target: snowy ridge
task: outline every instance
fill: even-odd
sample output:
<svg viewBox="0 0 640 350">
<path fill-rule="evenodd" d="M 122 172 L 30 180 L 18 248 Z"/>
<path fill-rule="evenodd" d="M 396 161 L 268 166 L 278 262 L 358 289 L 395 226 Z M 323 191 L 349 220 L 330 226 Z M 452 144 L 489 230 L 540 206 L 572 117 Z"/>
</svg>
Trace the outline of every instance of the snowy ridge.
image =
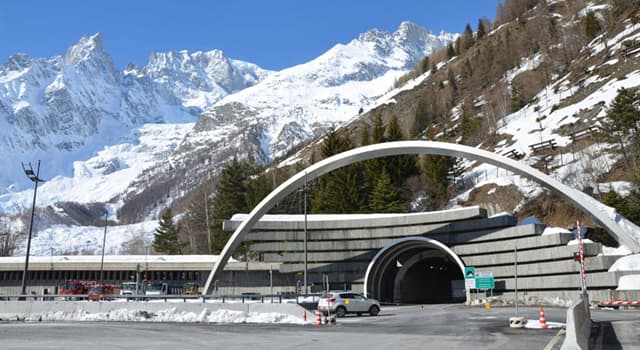
<svg viewBox="0 0 640 350">
<path fill-rule="evenodd" d="M 148 65 L 141 69 L 129 64 L 122 73 L 114 67 L 111 57 L 105 50 L 102 35 L 84 36 L 63 55 L 45 59 L 19 54 L 10 57 L 4 65 L 0 65 L 0 154 L 7 164 L 15 164 L 0 173 L 0 195 L 29 187 L 19 166 L 22 160 L 46 160 L 42 177 L 49 179 L 56 176 L 74 177 L 72 163 L 87 160 L 106 147 L 127 141 L 131 132 L 149 123 L 194 123 L 199 113 L 223 97 L 252 85 L 268 76 L 270 72 L 250 63 L 229 59 L 219 50 L 190 53 L 184 51 L 152 54 Z"/>
<path fill-rule="evenodd" d="M 222 99 L 198 121 L 195 133 L 189 136 L 191 143 L 200 143 L 209 138 L 207 132 L 226 125 L 235 125 L 241 117 L 244 123 L 259 126 L 256 145 L 260 147 L 260 154 L 266 162 L 284 153 L 290 146 L 325 132 L 328 128 L 336 126 L 358 115 L 358 109 L 367 107 L 389 90 L 395 80 L 412 68 L 420 59 L 455 39 L 456 35 L 443 33 L 437 36 L 410 22 L 403 22 L 394 33 L 386 33 L 375 29 L 361 35 L 347 44 L 338 44 L 314 60 L 276 73 L 252 87 Z"/>
</svg>

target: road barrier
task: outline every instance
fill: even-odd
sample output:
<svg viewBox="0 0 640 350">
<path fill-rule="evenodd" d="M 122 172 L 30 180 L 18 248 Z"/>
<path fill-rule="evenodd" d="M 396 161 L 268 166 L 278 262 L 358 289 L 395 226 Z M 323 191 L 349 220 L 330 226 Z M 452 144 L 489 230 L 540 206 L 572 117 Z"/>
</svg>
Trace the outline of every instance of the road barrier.
<svg viewBox="0 0 640 350">
<path fill-rule="evenodd" d="M 599 308 L 600 307 L 607 307 L 626 306 L 640 306 L 640 301 L 628 301 L 618 300 L 616 301 L 602 301 L 598 303 Z"/>
<path fill-rule="evenodd" d="M 592 322 L 590 316 L 588 296 L 589 295 L 583 294 L 580 300 L 575 303 L 567 310 L 566 329 L 565 339 L 560 350 L 588 350 Z"/>
</svg>

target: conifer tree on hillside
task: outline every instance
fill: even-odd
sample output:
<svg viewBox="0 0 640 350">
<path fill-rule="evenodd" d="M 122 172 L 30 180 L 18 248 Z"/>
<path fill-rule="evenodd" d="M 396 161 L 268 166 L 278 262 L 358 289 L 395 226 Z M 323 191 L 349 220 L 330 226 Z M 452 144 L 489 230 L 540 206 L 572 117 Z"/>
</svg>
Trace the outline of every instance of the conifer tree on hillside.
<svg viewBox="0 0 640 350">
<path fill-rule="evenodd" d="M 246 212 L 247 208 L 247 167 L 235 158 L 222 169 L 219 182 L 217 186 L 213 205 L 212 232 L 214 237 L 212 239 L 212 253 L 219 254 L 230 237 L 231 233 L 222 230 L 222 222 L 227 219 L 230 219 L 233 214 Z M 240 250 L 236 250 L 240 253 L 247 252 Z"/>
<path fill-rule="evenodd" d="M 588 40 L 591 40 L 597 36 L 601 32 L 602 28 L 594 12 L 593 11 L 589 11 L 584 18 L 585 34 Z"/>
<path fill-rule="evenodd" d="M 366 194 L 363 189 L 365 186 L 361 164 L 353 164 L 351 165 L 337 169 L 323 176 L 318 180 L 311 199 L 311 211 L 315 213 L 353 213 L 362 212 L 366 206 L 365 198 Z M 353 148 L 353 145 L 346 131 L 341 133 L 331 130 L 326 136 L 321 147 L 322 158 L 326 158 Z"/>
<path fill-rule="evenodd" d="M 477 39 L 479 40 L 485 36 L 486 34 L 485 22 L 481 17 L 478 22 L 477 35 Z"/>
<path fill-rule="evenodd" d="M 180 225 L 176 225 L 173 221 L 172 211 L 171 208 L 167 208 L 162 211 L 158 226 L 154 235 L 153 247 L 156 252 L 170 254 L 170 255 L 177 254 L 182 254 L 182 250 L 186 244 L 179 241 L 178 236 L 181 229 Z"/>
<path fill-rule="evenodd" d="M 383 166 L 390 178 L 393 185 L 397 188 L 402 188 L 403 183 L 406 178 L 417 173 L 417 166 L 416 168 L 417 157 L 413 155 L 401 155 L 382 158 Z M 394 114 L 387 128 L 386 140 L 389 142 L 396 141 L 400 141 L 404 139 L 404 136 L 400 127 L 398 117 Z M 383 169 L 379 169 L 378 172 Z"/>
<path fill-rule="evenodd" d="M 474 145 L 480 142 L 479 133 L 481 127 L 481 122 L 474 112 L 469 102 L 466 100 L 462 107 L 462 114 L 460 124 L 460 131 L 462 138 L 462 143 L 466 145 Z"/>
<path fill-rule="evenodd" d="M 462 36 L 463 46 L 464 51 L 466 51 L 475 43 L 474 39 L 473 32 L 470 25 L 468 24 L 467 24 L 464 31 Z"/>
<path fill-rule="evenodd" d="M 605 117 L 601 122 L 601 126 L 607 139 L 618 144 L 622 153 L 628 168 L 632 168 L 636 157 L 640 156 L 640 109 L 638 105 L 640 102 L 640 98 L 637 93 L 629 89 L 621 88 L 607 112 Z M 631 144 L 630 148 L 626 146 L 627 141 Z"/>
<path fill-rule="evenodd" d="M 447 191 L 449 183 L 448 180 L 448 175 L 452 166 L 453 158 L 444 156 L 434 155 L 424 155 L 421 159 L 421 170 L 423 179 L 425 195 L 423 201 L 424 209 L 428 211 L 441 210 L 446 204 L 448 199 L 448 195 Z"/>
<path fill-rule="evenodd" d="M 391 182 L 391 178 L 383 168 L 374 186 L 369 201 L 369 208 L 376 213 L 401 213 L 406 212 L 406 207 L 403 203 L 399 189 Z"/>
<path fill-rule="evenodd" d="M 447 58 L 450 59 L 456 56 L 456 51 L 453 45 L 453 44 L 450 43 L 447 47 Z"/>
</svg>

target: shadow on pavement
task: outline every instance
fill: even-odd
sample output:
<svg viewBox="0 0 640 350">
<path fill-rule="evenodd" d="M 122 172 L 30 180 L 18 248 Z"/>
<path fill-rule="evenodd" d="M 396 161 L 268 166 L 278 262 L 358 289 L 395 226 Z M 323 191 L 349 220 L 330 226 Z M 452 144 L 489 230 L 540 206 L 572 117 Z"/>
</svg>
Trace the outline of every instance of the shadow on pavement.
<svg viewBox="0 0 640 350">
<path fill-rule="evenodd" d="M 604 322 L 594 322 L 592 326 L 590 340 L 589 345 L 589 349 L 602 350 L 600 349 L 612 350 L 623 349 L 623 348 L 619 341 L 611 322 L 606 321 Z"/>
</svg>

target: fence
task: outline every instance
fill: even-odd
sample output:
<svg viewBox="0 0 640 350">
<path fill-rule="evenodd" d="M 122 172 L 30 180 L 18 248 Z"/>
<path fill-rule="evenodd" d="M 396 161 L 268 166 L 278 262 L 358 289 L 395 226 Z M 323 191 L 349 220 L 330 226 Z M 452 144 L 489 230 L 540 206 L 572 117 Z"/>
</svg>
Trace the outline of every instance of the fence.
<svg viewBox="0 0 640 350">
<path fill-rule="evenodd" d="M 261 294 L 246 293 L 237 295 L 221 295 L 217 294 L 205 295 L 104 295 L 100 297 L 100 301 L 128 302 L 133 301 L 144 301 L 148 302 L 153 301 L 176 302 L 191 302 L 248 303 L 316 303 L 322 295 L 317 293 L 311 294 L 285 294 L 275 294 L 271 295 Z M 0 295 L 0 301 L 89 301 L 88 294 L 69 295 L 51 294 L 31 294 L 27 295 L 17 294 L 12 295 Z"/>
</svg>

